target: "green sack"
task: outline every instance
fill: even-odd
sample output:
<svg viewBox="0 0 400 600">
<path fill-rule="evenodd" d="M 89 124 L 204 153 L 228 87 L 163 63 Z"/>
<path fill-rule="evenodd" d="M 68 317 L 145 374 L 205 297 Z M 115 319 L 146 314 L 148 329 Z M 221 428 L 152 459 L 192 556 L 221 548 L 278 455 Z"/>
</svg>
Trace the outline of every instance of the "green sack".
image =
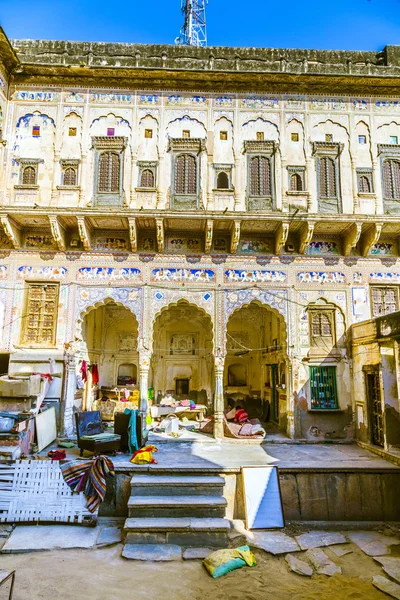
<svg viewBox="0 0 400 600">
<path fill-rule="evenodd" d="M 206 569 L 213 578 L 218 578 L 234 570 L 247 566 L 256 566 L 256 559 L 249 546 L 243 546 L 235 549 L 225 549 L 216 551 L 210 554 L 203 562 Z"/>
</svg>

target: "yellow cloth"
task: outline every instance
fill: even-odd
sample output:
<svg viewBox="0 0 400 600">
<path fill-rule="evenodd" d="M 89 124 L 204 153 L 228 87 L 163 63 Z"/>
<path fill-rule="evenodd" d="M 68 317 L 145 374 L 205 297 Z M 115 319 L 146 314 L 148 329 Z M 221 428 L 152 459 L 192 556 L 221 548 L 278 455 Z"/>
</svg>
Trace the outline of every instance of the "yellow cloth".
<svg viewBox="0 0 400 600">
<path fill-rule="evenodd" d="M 152 455 L 152 454 L 158 450 L 154 445 L 148 445 L 135 452 L 130 460 L 131 463 L 136 464 L 150 464 L 156 462 Z"/>
</svg>

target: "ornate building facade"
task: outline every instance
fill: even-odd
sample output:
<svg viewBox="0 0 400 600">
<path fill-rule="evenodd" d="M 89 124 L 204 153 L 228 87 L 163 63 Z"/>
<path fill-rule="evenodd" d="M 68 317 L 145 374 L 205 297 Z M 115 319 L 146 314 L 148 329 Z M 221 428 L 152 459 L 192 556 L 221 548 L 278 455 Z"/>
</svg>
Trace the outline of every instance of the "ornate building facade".
<svg viewBox="0 0 400 600">
<path fill-rule="evenodd" d="M 82 358 L 99 366 L 100 385 L 111 387 L 122 381 L 137 381 L 144 404 L 149 386 L 157 397 L 168 392 L 187 395 L 207 404 L 215 416 L 215 434 L 221 436 L 224 404 L 229 396 L 270 405 L 270 418 L 291 437 L 317 439 L 351 439 L 369 427 L 367 403 L 356 405 L 347 333 L 352 324 L 399 309 L 400 155 L 399 48 L 387 47 L 380 53 L 184 47 L 13 40 L 1 32 L 0 49 L 0 218 L 0 305 L 1 359 L 11 373 L 42 371 L 51 357 L 61 377 L 53 383 L 51 395 L 60 406 L 67 434 L 72 428 L 72 412 L 81 402 L 76 397 L 76 376 Z"/>
</svg>

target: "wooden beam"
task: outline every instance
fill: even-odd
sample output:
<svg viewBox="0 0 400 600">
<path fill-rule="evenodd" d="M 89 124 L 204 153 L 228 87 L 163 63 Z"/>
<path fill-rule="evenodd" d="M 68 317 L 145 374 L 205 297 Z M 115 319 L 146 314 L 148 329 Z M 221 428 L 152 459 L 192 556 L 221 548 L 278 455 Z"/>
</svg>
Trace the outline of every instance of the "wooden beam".
<svg viewBox="0 0 400 600">
<path fill-rule="evenodd" d="M 315 223 L 313 222 L 306 222 L 300 231 L 299 238 L 299 253 L 304 254 L 306 250 L 312 239 L 314 231 Z"/>
<path fill-rule="evenodd" d="M 164 221 L 161 217 L 161 219 L 156 219 L 156 232 L 157 242 L 158 252 L 161 253 L 164 251 Z"/>
<path fill-rule="evenodd" d="M 90 250 L 90 233 L 84 217 L 78 217 L 77 221 L 78 223 L 78 230 L 81 241 L 85 250 Z"/>
<path fill-rule="evenodd" d="M 5 234 L 12 245 L 14 249 L 21 249 L 21 230 L 13 220 L 8 216 L 2 216 L 1 221 Z"/>
<path fill-rule="evenodd" d="M 278 227 L 275 234 L 275 256 L 279 256 L 286 243 L 289 231 L 290 223 L 288 222 L 281 222 Z"/>
<path fill-rule="evenodd" d="M 208 254 L 210 253 L 212 247 L 213 235 L 213 220 L 209 219 L 208 219 L 206 223 L 205 234 L 205 253 Z"/>
<path fill-rule="evenodd" d="M 362 223 L 353 223 L 347 232 L 344 237 L 343 246 L 343 252 L 344 256 L 350 256 L 352 249 L 355 248 L 360 238 L 362 227 Z"/>
<path fill-rule="evenodd" d="M 231 233 L 231 237 L 230 252 L 231 254 L 235 254 L 237 250 L 238 245 L 240 238 L 241 225 L 241 221 L 240 220 L 236 220 L 232 222 Z"/>
<path fill-rule="evenodd" d="M 132 252 L 137 252 L 137 230 L 136 219 L 134 218 L 128 218 L 129 228 L 129 237 L 131 249 Z"/>
<path fill-rule="evenodd" d="M 65 228 L 61 224 L 57 216 L 53 216 L 49 216 L 50 225 L 52 236 L 57 245 L 58 249 L 61 251 L 66 251 L 66 233 Z"/>
<path fill-rule="evenodd" d="M 373 245 L 377 243 L 380 237 L 382 230 L 383 226 L 374 223 L 366 229 L 364 233 L 362 233 L 360 242 L 361 254 L 364 258 L 368 255 Z"/>
</svg>

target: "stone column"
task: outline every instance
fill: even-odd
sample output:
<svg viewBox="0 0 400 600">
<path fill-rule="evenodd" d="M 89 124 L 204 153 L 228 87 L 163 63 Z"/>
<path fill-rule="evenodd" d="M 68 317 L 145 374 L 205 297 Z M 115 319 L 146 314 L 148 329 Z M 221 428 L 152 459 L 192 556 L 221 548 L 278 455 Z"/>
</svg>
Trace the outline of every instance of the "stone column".
<svg viewBox="0 0 400 600">
<path fill-rule="evenodd" d="M 150 354 L 148 353 L 141 352 L 139 358 L 139 382 L 140 398 L 139 409 L 142 413 L 146 414 L 148 409 L 148 386 L 150 363 Z"/>
<path fill-rule="evenodd" d="M 215 356 L 215 384 L 214 407 L 214 437 L 221 440 L 224 436 L 223 418 L 224 408 L 223 381 L 225 356 L 221 353 L 217 352 Z"/>
<path fill-rule="evenodd" d="M 62 412 L 60 416 L 60 421 L 61 433 L 68 437 L 74 437 L 74 410 L 76 386 L 76 371 L 77 359 L 75 356 L 67 355 L 64 361 L 64 378 L 63 401 L 60 408 Z"/>
</svg>

